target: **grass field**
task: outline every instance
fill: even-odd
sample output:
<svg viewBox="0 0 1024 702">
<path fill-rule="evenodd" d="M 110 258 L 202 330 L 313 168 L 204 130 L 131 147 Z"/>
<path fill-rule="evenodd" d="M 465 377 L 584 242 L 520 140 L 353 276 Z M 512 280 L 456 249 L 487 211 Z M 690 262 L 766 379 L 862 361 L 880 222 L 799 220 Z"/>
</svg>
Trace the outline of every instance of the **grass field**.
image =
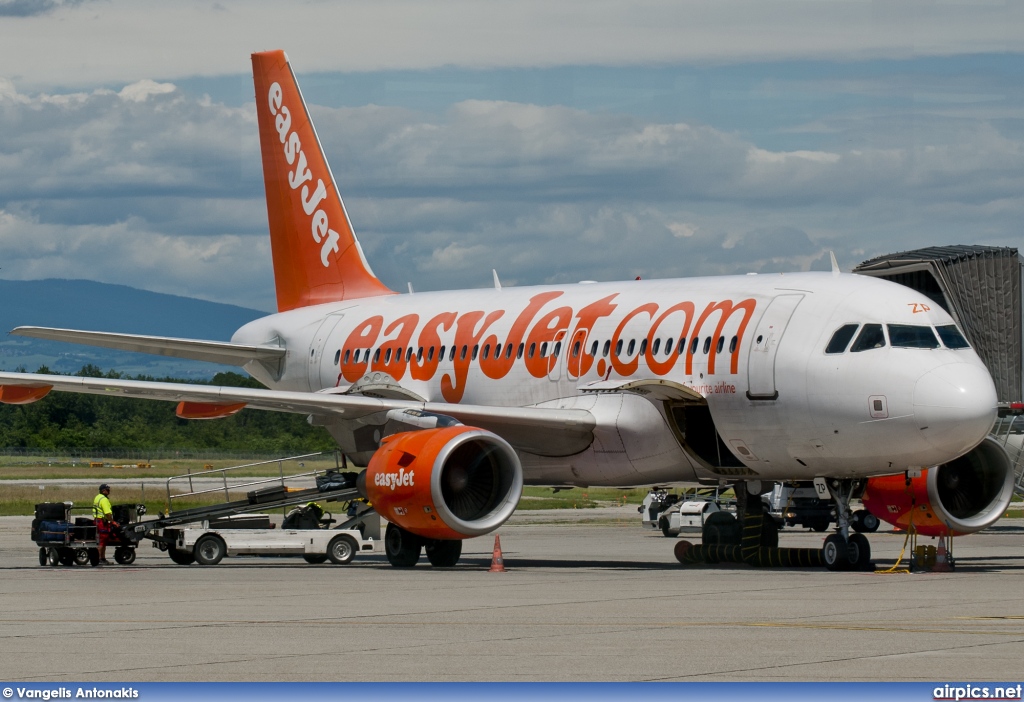
<svg viewBox="0 0 1024 702">
<path fill-rule="evenodd" d="M 63 480 L 88 478 L 101 482 L 106 479 L 141 479 L 166 478 L 179 475 L 236 466 L 247 466 L 231 471 L 230 475 L 238 477 L 265 477 L 278 475 L 283 471 L 284 475 L 316 470 L 321 472 L 336 467 L 333 455 L 297 461 L 172 460 L 155 460 L 141 468 L 137 462 L 103 460 L 71 462 L 49 462 L 36 459 L 6 459 L 0 463 L 0 488 L 5 480 Z M 91 463 L 103 463 L 94 468 Z M 359 470 L 350 466 L 348 470 Z"/>
</svg>

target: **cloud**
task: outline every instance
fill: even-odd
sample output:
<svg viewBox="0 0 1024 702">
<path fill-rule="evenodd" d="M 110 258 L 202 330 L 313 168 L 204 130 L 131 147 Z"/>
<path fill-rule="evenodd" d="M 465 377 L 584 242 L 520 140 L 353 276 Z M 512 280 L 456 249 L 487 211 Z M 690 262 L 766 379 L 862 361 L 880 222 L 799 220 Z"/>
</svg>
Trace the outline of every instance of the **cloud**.
<svg viewBox="0 0 1024 702">
<path fill-rule="evenodd" d="M 22 84 L 91 86 L 157 77 L 167 80 L 188 76 L 245 73 L 250 52 L 276 48 L 290 49 L 298 71 L 367 71 L 460 66 L 474 68 L 601 65 L 606 66 L 663 64 L 685 62 L 730 62 L 824 58 L 843 60 L 1021 51 L 1024 47 L 1024 6 L 1016 2 L 985 3 L 843 0 L 810 3 L 803 0 L 643 0 L 629 4 L 610 0 L 494 0 L 483 4 L 472 0 L 361 0 L 343 3 L 282 3 L 276 0 L 222 0 L 216 4 L 194 0 L 167 3 L 114 0 L 99 3 L 11 0 L 0 7 L 19 19 L 0 24 L 0 63 Z"/>
<path fill-rule="evenodd" d="M 1024 209 L 1024 142 L 998 121 L 939 115 L 917 120 L 913 140 L 892 139 L 844 116 L 820 121 L 838 136 L 828 146 L 782 150 L 703 124 L 649 120 L 629 115 L 501 101 L 467 100 L 437 115 L 396 107 L 327 108 L 313 105 L 313 115 L 357 232 L 374 270 L 394 289 L 403 290 L 408 279 L 420 290 L 488 286 L 492 267 L 508 285 L 822 268 L 833 249 L 845 269 L 875 254 L 948 242 L 1016 245 Z M 28 94 L 0 84 L 0 260 L 5 278 L 71 277 L 92 279 L 270 309 L 275 306 L 254 106 L 230 107 L 149 80 L 120 89 Z"/>
</svg>

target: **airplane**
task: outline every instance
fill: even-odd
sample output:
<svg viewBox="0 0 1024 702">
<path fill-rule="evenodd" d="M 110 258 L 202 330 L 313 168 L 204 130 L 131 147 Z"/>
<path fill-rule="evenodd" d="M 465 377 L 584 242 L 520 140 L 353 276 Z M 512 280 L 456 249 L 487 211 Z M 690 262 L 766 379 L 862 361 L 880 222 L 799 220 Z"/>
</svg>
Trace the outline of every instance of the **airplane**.
<svg viewBox="0 0 1024 702">
<path fill-rule="evenodd" d="M 258 389 L 0 372 L 0 402 L 37 402 L 52 390 L 178 402 L 178 417 L 210 420 L 248 409 L 301 413 L 329 432 L 345 455 L 366 468 L 358 479 L 362 492 L 388 522 L 384 551 L 394 567 L 412 567 L 424 551 L 433 566 L 454 566 L 461 556 L 462 540 L 493 532 L 513 514 L 525 485 L 626 487 L 677 482 L 734 485 L 742 496 L 765 493 L 775 481 L 816 480 L 836 505 L 838 529 L 824 540 L 821 558 L 832 571 L 862 567 L 870 561 L 870 545 L 862 533 L 851 533 L 850 496 L 866 483 L 872 497 L 893 502 L 917 490 L 890 520 L 923 510 L 950 532 L 969 533 L 996 521 L 1010 501 L 1013 475 L 1005 450 L 987 436 L 998 411 L 993 379 L 950 316 L 914 290 L 876 278 L 840 273 L 833 260 L 833 271 L 513 287 L 482 289 L 397 294 L 374 274 L 360 246 L 286 54 L 280 50 L 252 54 L 256 100 L 278 312 L 248 323 L 227 342 L 22 326 L 12 334 L 240 366 L 267 387 Z"/>
</svg>

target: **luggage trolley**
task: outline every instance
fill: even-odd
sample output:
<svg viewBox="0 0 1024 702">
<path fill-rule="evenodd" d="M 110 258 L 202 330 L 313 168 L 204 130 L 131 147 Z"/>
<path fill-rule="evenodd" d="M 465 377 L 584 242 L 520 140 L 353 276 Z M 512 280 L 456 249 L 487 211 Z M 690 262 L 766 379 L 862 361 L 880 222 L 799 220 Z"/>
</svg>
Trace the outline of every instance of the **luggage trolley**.
<svg viewBox="0 0 1024 702">
<path fill-rule="evenodd" d="M 41 503 L 35 506 L 35 518 L 32 523 L 31 538 L 39 548 L 39 565 L 46 566 L 99 565 L 99 556 L 97 530 L 93 519 L 73 514 L 73 502 Z M 133 504 L 112 505 L 113 519 L 122 526 L 113 531 L 108 546 L 114 547 L 114 561 L 122 565 L 134 563 L 136 543 L 125 536 L 125 527 L 137 521 L 138 517 L 145 514 L 145 506 Z"/>
</svg>

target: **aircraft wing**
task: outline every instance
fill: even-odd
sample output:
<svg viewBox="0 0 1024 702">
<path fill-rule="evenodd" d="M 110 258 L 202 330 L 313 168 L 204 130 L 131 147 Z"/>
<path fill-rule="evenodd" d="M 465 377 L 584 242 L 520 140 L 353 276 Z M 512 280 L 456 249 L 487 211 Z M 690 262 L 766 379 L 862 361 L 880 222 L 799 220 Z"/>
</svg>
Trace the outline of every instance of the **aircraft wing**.
<svg viewBox="0 0 1024 702">
<path fill-rule="evenodd" d="M 50 387 L 54 391 L 224 406 L 243 404 L 252 409 L 316 415 L 321 417 L 351 420 L 394 409 L 417 409 L 451 416 L 468 425 L 490 430 L 504 438 L 517 449 L 549 456 L 573 455 L 587 448 L 593 440 L 595 417 L 587 410 L 526 407 L 505 407 L 421 402 L 322 392 L 303 392 L 133 380 L 0 372 L 0 401 L 13 401 L 4 397 L 13 389 L 41 391 L 28 400 L 14 399 L 18 402 L 41 398 Z"/>
<path fill-rule="evenodd" d="M 270 366 L 277 364 L 286 354 L 285 348 L 270 346 L 256 346 L 223 342 L 152 336 L 29 326 L 20 326 L 11 331 L 13 335 L 102 347 L 155 355 L 159 355 L 203 361 L 229 365 L 243 366 L 251 361 L 259 361 Z"/>
</svg>

